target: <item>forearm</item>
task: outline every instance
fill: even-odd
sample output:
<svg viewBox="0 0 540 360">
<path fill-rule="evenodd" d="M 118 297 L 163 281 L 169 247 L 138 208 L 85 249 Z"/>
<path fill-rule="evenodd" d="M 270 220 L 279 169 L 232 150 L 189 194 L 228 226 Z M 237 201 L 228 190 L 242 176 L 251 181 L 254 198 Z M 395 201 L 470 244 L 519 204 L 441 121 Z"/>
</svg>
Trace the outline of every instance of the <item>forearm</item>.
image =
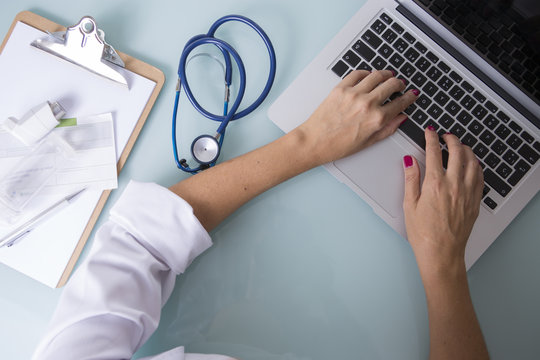
<svg viewBox="0 0 540 360">
<path fill-rule="evenodd" d="M 193 208 L 195 214 L 206 230 L 210 231 L 238 208 L 253 198 L 274 186 L 320 164 L 312 151 L 313 147 L 301 129 L 297 129 L 267 145 L 241 156 L 215 166 L 174 185 L 170 189 L 189 203 Z"/>
<path fill-rule="evenodd" d="M 351 73 L 332 90 L 328 97 L 302 125 L 281 138 L 263 147 L 204 171 L 171 187 L 170 190 L 185 199 L 193 208 L 195 214 L 206 229 L 211 230 L 238 208 L 251 199 L 272 187 L 290 178 L 319 165 L 357 152 L 373 143 L 393 134 L 406 118 L 406 114 L 401 114 L 416 98 L 415 92 L 408 91 L 402 96 L 393 100 L 391 104 L 381 105 L 391 94 L 404 90 L 405 86 L 403 82 L 393 77 L 393 73 L 387 70 L 370 72 L 359 70 Z"/>
<path fill-rule="evenodd" d="M 426 294 L 430 327 L 430 359 L 476 359 L 488 359 L 489 357 L 479 324 L 476 317 L 470 295 L 467 280 L 465 264 L 461 261 L 439 271 L 432 269 L 428 271 L 421 272 Z"/>
</svg>

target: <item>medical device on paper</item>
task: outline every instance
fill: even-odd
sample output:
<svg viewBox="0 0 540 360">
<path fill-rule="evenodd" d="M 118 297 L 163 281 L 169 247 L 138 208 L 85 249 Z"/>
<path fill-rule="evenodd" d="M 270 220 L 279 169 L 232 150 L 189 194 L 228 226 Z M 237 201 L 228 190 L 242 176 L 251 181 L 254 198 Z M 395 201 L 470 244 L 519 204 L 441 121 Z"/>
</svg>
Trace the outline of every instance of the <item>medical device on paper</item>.
<svg viewBox="0 0 540 360">
<path fill-rule="evenodd" d="M 275 77 L 276 65 L 276 57 L 271 41 L 263 30 L 253 21 L 245 17 L 237 15 L 230 15 L 218 19 L 210 28 L 208 33 L 195 36 L 188 41 L 184 48 L 179 62 L 177 87 L 172 120 L 172 137 L 174 158 L 178 168 L 189 173 L 196 173 L 209 167 L 214 166 L 219 156 L 223 142 L 226 128 L 230 121 L 237 120 L 249 114 L 261 104 L 269 93 Z M 270 68 L 266 85 L 257 99 L 249 106 L 241 111 L 237 112 L 245 92 L 246 82 L 246 75 L 243 63 L 235 49 L 224 41 L 213 36 L 220 26 L 230 21 L 240 22 L 249 26 L 259 35 L 266 45 L 270 61 Z M 186 77 L 186 63 L 197 56 L 196 54 L 188 60 L 190 53 L 198 47 L 206 44 L 215 45 L 221 51 L 225 64 L 225 95 L 223 111 L 223 115 L 216 115 L 205 110 L 196 100 L 192 93 Z M 220 123 L 215 135 L 200 135 L 192 142 L 191 153 L 198 165 L 193 168 L 188 165 L 186 159 L 179 159 L 176 136 L 176 121 L 180 92 L 182 88 L 191 103 L 197 111 L 207 118 Z M 231 56 L 236 63 L 238 68 L 240 81 L 238 88 L 238 94 L 233 104 L 229 107 L 229 92 L 232 76 L 232 67 Z"/>
<path fill-rule="evenodd" d="M 74 150 L 65 140 L 51 131 L 59 124 L 59 120 L 64 116 L 65 111 L 58 102 L 46 102 L 32 108 L 29 112 L 19 119 L 11 117 L 5 120 L 2 125 L 3 129 L 21 142 L 27 149 L 31 149 L 22 160 L 18 161 L 5 177 L 0 180 L 0 218 L 9 223 L 20 214 L 26 205 L 43 187 L 47 181 L 55 172 L 57 164 L 56 157 L 59 153 L 67 158 L 74 155 Z"/>
</svg>

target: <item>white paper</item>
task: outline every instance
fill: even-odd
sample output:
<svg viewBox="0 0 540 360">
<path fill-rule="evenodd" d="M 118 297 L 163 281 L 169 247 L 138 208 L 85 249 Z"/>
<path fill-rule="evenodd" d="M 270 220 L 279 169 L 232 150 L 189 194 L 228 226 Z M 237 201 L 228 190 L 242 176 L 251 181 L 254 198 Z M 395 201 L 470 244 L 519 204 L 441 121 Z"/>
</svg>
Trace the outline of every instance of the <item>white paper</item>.
<svg viewBox="0 0 540 360">
<path fill-rule="evenodd" d="M 46 34 L 19 21 L 14 29 L 0 57 L 1 94 L 0 99 L 0 120 L 10 116 L 21 117 L 30 107 L 48 100 L 60 102 L 66 110 L 66 117 L 78 117 L 104 113 L 112 113 L 115 120 L 116 154 L 119 158 L 156 84 L 150 80 L 126 70 L 118 68 L 128 81 L 129 89 L 52 55 L 30 46 L 31 41 Z M 51 287 L 56 287 L 67 265 L 99 199 L 101 191 L 84 191 L 75 202 L 30 233 L 26 238 L 10 248 L 0 248 L 0 262 L 5 264 Z M 49 204 L 69 194 L 67 193 L 47 195 L 43 202 Z M 0 228 L 0 238 L 10 231 L 6 228 Z"/>
</svg>

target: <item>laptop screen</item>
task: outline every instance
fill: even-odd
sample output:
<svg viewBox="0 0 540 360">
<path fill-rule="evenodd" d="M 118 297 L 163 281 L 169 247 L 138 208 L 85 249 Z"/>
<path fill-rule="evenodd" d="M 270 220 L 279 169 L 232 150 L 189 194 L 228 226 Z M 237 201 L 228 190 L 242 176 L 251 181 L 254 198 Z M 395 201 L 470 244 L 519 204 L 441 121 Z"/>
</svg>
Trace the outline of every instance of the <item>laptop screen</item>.
<svg viewBox="0 0 540 360">
<path fill-rule="evenodd" d="M 518 24 L 515 30 L 511 29 L 519 35 L 522 35 L 527 42 L 531 45 L 532 49 L 538 51 L 538 46 L 540 46 L 540 1 L 536 0 L 507 0 L 505 1 L 499 0 L 500 4 L 495 7 L 495 11 L 490 15 L 493 16 L 500 12 L 513 14 L 513 17 L 518 19 Z"/>
<path fill-rule="evenodd" d="M 540 0 L 415 0 L 415 2 L 425 9 L 442 24 L 460 38 L 502 74 L 540 105 Z"/>
</svg>

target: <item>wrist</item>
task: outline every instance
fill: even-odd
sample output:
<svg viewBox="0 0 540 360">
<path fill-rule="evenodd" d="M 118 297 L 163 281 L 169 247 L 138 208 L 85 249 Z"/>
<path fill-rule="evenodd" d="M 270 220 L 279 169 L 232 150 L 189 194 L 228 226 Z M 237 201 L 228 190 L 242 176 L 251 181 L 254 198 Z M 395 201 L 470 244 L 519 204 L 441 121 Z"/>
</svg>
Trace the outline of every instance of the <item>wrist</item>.
<svg viewBox="0 0 540 360">
<path fill-rule="evenodd" d="M 315 140 L 304 127 L 301 126 L 296 128 L 283 137 L 283 140 L 287 141 L 288 146 L 290 150 L 287 156 L 289 160 L 293 160 L 297 166 L 305 171 L 323 164 L 326 162 L 319 153 L 320 149 Z"/>
<path fill-rule="evenodd" d="M 453 256 L 424 259 L 419 258 L 417 254 L 417 261 L 420 274 L 424 284 L 438 284 L 456 281 L 460 281 L 467 276 L 466 267 L 464 257 L 460 256 Z"/>
<path fill-rule="evenodd" d="M 421 226 L 408 226 L 408 238 L 417 261 L 418 267 L 422 276 L 445 276 L 458 273 L 462 271 L 466 272 L 465 259 L 465 248 L 466 241 L 456 236 L 439 234 L 435 234 L 431 231 L 414 231 L 421 229 Z"/>
</svg>

